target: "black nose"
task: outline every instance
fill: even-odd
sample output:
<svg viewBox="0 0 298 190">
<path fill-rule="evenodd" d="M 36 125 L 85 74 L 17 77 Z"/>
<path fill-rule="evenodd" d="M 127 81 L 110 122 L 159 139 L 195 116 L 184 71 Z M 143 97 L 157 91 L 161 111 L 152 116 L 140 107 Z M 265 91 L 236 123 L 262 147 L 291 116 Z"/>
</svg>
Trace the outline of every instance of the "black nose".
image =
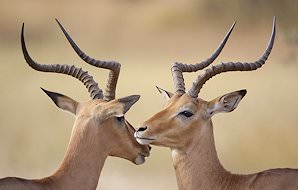
<svg viewBox="0 0 298 190">
<path fill-rule="evenodd" d="M 153 149 L 151 148 L 153 147 L 149 146 L 149 150 Z"/>
<path fill-rule="evenodd" d="M 141 127 L 137 129 L 137 132 L 145 131 L 147 129 L 147 125 L 146 127 Z"/>
</svg>

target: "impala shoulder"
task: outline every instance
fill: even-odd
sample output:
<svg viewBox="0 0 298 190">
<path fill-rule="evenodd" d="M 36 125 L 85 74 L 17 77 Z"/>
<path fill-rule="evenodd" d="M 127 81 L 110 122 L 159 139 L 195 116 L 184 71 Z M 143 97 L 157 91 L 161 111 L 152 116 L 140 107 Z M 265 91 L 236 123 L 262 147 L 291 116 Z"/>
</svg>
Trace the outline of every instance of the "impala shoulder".
<svg viewBox="0 0 298 190">
<path fill-rule="evenodd" d="M 282 189 L 288 184 L 290 178 L 293 183 L 291 184 L 297 186 L 298 184 L 298 178 L 297 173 L 298 175 L 298 169 L 282 168 L 277 168 L 275 169 L 271 169 L 267 170 L 251 175 L 249 181 L 249 189 L 264 189 L 265 187 L 270 188 L 273 184 L 275 188 Z"/>
</svg>

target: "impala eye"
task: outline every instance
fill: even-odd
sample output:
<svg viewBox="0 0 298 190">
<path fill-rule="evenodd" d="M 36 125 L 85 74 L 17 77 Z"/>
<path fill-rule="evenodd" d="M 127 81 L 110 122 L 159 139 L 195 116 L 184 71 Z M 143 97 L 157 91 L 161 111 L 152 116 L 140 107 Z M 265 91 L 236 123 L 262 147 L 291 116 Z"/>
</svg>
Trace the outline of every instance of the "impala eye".
<svg viewBox="0 0 298 190">
<path fill-rule="evenodd" d="M 125 120 L 124 116 L 117 117 L 116 115 L 116 120 L 119 122 L 123 122 Z"/>
<path fill-rule="evenodd" d="M 182 111 L 184 112 L 180 112 L 179 115 L 182 115 L 189 118 L 190 117 L 194 115 L 194 114 L 188 111 Z"/>
</svg>

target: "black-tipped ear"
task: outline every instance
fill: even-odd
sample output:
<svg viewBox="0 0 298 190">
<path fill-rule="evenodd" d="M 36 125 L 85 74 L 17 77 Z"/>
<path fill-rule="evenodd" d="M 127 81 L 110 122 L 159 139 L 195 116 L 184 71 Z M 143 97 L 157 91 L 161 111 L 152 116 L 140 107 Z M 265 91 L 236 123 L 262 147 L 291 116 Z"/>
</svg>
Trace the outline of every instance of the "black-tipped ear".
<svg viewBox="0 0 298 190">
<path fill-rule="evenodd" d="M 210 115 L 211 116 L 215 114 L 215 113 L 226 112 L 230 112 L 237 108 L 238 105 L 247 92 L 246 90 L 241 90 L 230 93 L 229 93 L 217 98 L 208 103 L 208 106 L 207 111 Z"/>
<path fill-rule="evenodd" d="M 62 94 L 61 94 L 54 92 L 48 91 L 42 88 L 41 88 L 52 100 L 58 107 L 65 111 L 67 111 L 71 113 L 76 114 L 76 110 L 78 105 L 78 102 Z"/>
<path fill-rule="evenodd" d="M 133 105 L 139 100 L 140 96 L 141 95 L 130 95 L 132 96 L 128 96 L 123 98 L 118 99 L 118 102 L 122 103 L 124 106 L 124 114 L 130 109 L 132 105 Z"/>
<path fill-rule="evenodd" d="M 238 91 L 239 93 L 242 97 L 242 98 L 246 95 L 247 91 L 248 90 L 245 89 Z"/>
<path fill-rule="evenodd" d="M 167 102 L 173 95 L 173 93 L 167 91 L 156 86 L 156 87 L 159 92 L 163 97 Z"/>
</svg>

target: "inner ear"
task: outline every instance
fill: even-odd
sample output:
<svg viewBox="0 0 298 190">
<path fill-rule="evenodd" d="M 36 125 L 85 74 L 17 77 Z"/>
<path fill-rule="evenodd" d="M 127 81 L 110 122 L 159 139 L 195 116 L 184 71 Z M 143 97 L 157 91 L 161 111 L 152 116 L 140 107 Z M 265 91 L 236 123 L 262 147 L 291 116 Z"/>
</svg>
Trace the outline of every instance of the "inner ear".
<svg viewBox="0 0 298 190">
<path fill-rule="evenodd" d="M 62 94 L 61 94 L 54 92 L 48 91 L 42 88 L 41 88 L 52 100 L 58 107 L 65 111 L 67 111 L 75 115 L 77 110 L 78 102 Z"/>
<path fill-rule="evenodd" d="M 213 100 L 208 103 L 207 110 L 208 114 L 210 114 L 210 116 L 214 115 L 215 113 L 226 112 L 230 112 L 237 108 L 238 105 L 242 99 L 246 94 L 246 90 L 239 90 L 241 91 L 237 91 L 230 93 L 226 94 Z"/>
<path fill-rule="evenodd" d="M 123 105 L 123 113 L 125 114 L 131 107 L 133 105 L 139 100 L 140 96 L 141 95 L 130 95 L 132 96 L 128 96 L 123 98 L 118 99 L 117 101 Z"/>
<path fill-rule="evenodd" d="M 173 93 L 167 91 L 156 86 L 156 87 L 159 92 L 163 97 L 167 102 L 173 95 Z"/>
</svg>

